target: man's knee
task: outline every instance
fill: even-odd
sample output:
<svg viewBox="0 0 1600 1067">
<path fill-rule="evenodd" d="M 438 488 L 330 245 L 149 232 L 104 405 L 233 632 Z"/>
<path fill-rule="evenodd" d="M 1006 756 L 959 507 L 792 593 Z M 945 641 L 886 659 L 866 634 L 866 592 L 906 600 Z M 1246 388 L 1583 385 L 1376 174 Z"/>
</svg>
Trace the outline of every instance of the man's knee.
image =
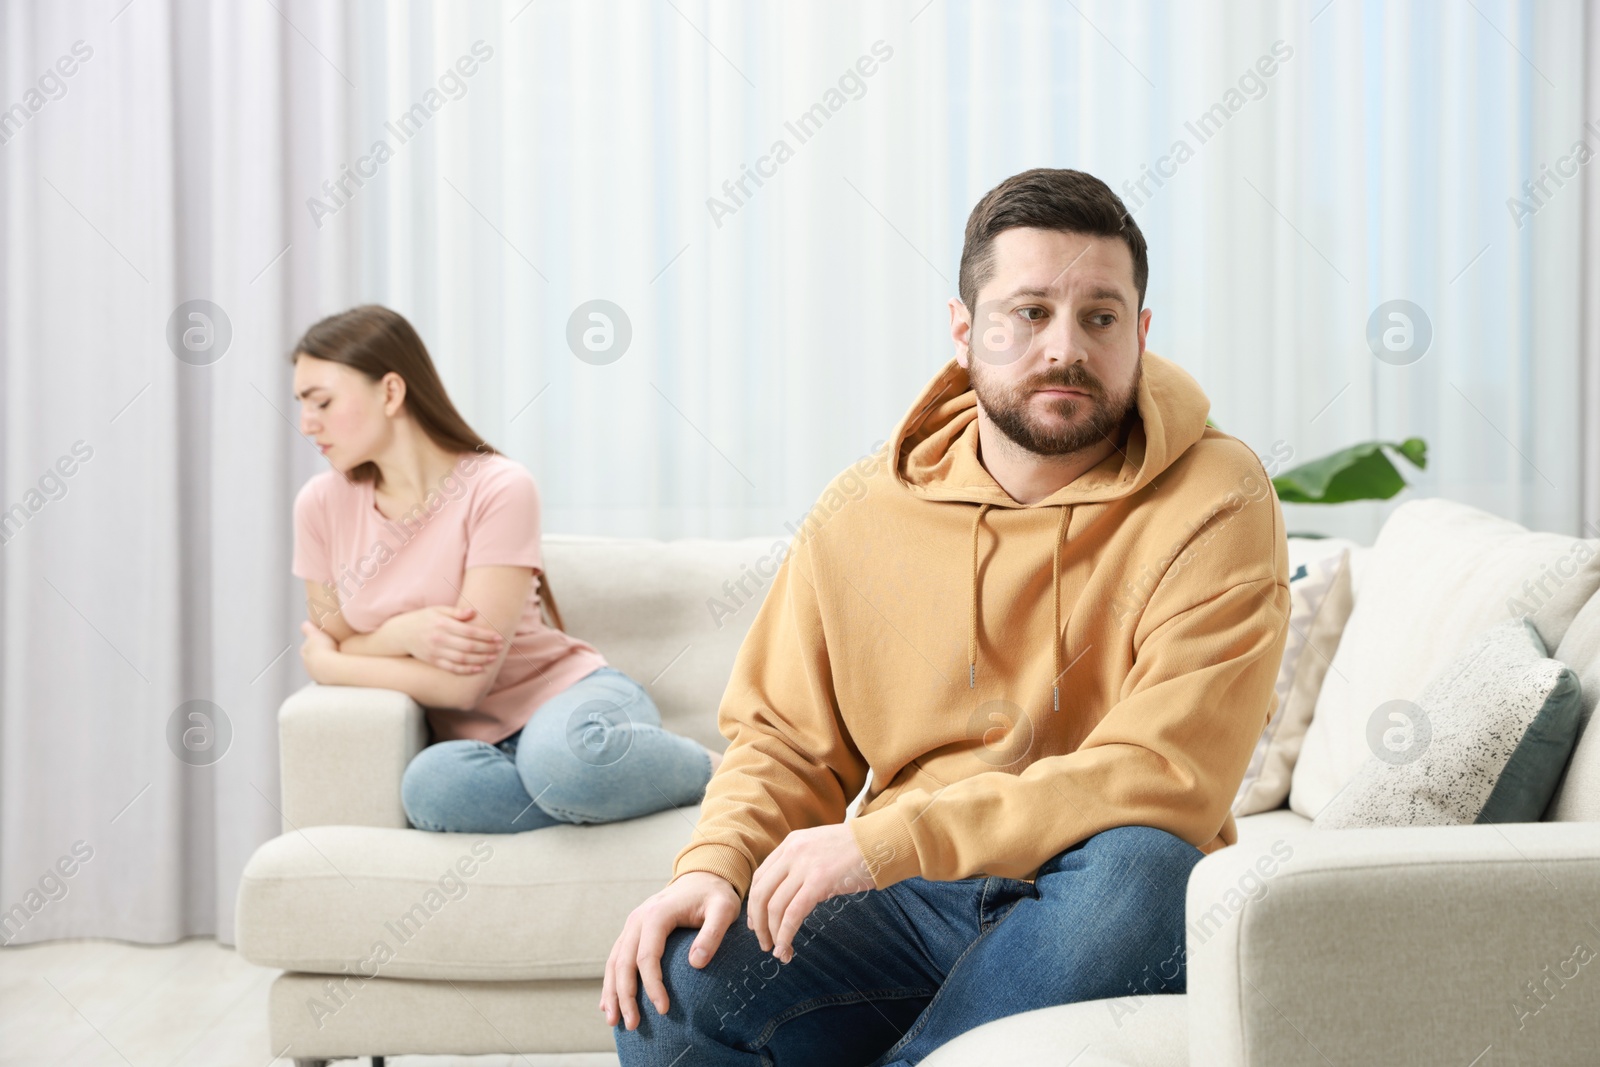
<svg viewBox="0 0 1600 1067">
<path fill-rule="evenodd" d="M 663 985 L 669 998 L 666 1016 L 659 1015 L 646 993 L 641 977 L 635 999 L 641 1021 L 640 1031 L 645 1031 L 644 1020 L 651 1022 L 648 1041 L 671 1035 L 671 1040 L 702 1040 L 734 1047 L 749 1038 L 746 1031 L 756 1014 L 744 1011 L 759 987 L 776 976 L 779 965 L 774 957 L 766 956 L 772 974 L 762 975 L 761 962 L 748 965 L 734 945 L 742 936 L 756 937 L 743 926 L 742 914 L 725 934 L 722 944 L 704 967 L 694 967 L 689 961 L 689 951 L 700 931 L 696 928 L 681 927 L 668 934 L 660 961 Z"/>
<path fill-rule="evenodd" d="M 1039 878 L 1043 902 L 1058 907 L 1065 923 L 1081 924 L 1085 906 L 1100 920 L 1100 936 L 1108 970 L 1117 972 L 1117 987 L 1103 995 L 1146 994 L 1181 992 L 1186 988 L 1185 899 L 1189 875 L 1204 853 L 1172 833 L 1148 826 L 1126 826 L 1107 829 L 1048 861 L 1040 875 L 1073 872 L 1056 893 L 1049 890 L 1056 878 Z M 1091 879 L 1087 885 L 1078 880 L 1086 875 Z"/>
<path fill-rule="evenodd" d="M 1172 833 L 1151 826 L 1132 825 L 1109 828 L 1054 856 L 1041 867 L 1041 874 L 1076 866 L 1135 863 L 1146 874 L 1165 873 L 1185 884 L 1189 873 L 1204 855 L 1200 850 Z"/>
<path fill-rule="evenodd" d="M 1199 849 L 1168 831 L 1148 826 L 1137 825 L 1111 828 L 1095 836 L 1093 840 L 1118 852 L 1140 856 L 1154 862 L 1169 862 L 1191 866 L 1204 856 Z"/>
</svg>

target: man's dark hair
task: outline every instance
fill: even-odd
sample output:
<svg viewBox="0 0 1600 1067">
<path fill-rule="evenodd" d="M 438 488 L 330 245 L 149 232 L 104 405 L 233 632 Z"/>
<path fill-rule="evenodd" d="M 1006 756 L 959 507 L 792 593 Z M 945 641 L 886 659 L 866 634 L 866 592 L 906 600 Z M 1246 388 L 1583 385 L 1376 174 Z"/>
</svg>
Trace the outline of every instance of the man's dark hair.
<svg viewBox="0 0 1600 1067">
<path fill-rule="evenodd" d="M 959 294 L 970 313 L 975 311 L 977 293 L 993 274 L 993 239 L 1006 229 L 1027 227 L 1125 239 L 1132 255 L 1134 281 L 1138 296 L 1138 309 L 1142 311 L 1148 278 L 1147 246 L 1141 231 L 1119 197 L 1101 179 L 1077 170 L 1035 168 L 1007 178 L 985 195 L 972 210 L 967 223 L 959 274 Z"/>
</svg>

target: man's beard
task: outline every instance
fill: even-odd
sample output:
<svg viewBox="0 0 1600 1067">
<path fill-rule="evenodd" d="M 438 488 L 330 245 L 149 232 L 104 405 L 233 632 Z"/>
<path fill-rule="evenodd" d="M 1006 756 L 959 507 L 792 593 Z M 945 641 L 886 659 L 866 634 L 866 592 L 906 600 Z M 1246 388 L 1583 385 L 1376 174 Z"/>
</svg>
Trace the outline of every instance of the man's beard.
<svg viewBox="0 0 1600 1067">
<path fill-rule="evenodd" d="M 1125 394 L 1116 397 L 1078 361 L 1009 387 L 989 381 L 986 371 L 978 370 L 983 359 L 969 356 L 969 380 L 991 422 L 1011 441 L 1031 453 L 1049 456 L 1064 455 L 1085 451 L 1108 439 L 1115 445 L 1119 428 L 1136 405 L 1138 385 L 1142 371 L 1142 356 Z M 1059 427 L 1046 426 L 1028 409 L 1034 392 L 1051 387 L 1083 389 L 1089 396 L 1061 396 L 1050 401 L 1052 408 L 1066 416 Z"/>
</svg>

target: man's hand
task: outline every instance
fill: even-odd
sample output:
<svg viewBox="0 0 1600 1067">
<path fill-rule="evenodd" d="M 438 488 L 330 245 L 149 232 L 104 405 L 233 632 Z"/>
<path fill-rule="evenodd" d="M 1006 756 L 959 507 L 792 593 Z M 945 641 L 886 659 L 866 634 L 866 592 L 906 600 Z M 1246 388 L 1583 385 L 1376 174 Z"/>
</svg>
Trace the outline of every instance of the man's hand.
<svg viewBox="0 0 1600 1067">
<path fill-rule="evenodd" d="M 383 627 L 406 654 L 429 665 L 458 674 L 480 673 L 495 661 L 505 638 L 480 620 L 470 622 L 478 613 L 469 605 L 455 606 L 431 606 L 394 616 L 384 622 Z"/>
<path fill-rule="evenodd" d="M 848 825 L 840 823 L 791 831 L 754 872 L 748 900 L 747 923 L 757 936 L 763 951 L 771 951 L 780 962 L 787 963 L 793 958 L 793 939 L 805 919 L 818 904 L 833 897 L 875 887 L 873 877 Z"/>
<path fill-rule="evenodd" d="M 702 968 L 711 959 L 740 909 L 739 893 L 726 879 L 707 871 L 691 871 L 682 875 L 632 910 L 610 953 L 604 974 L 602 998 L 599 1007 L 612 1027 L 622 1018 L 629 1031 L 638 1028 L 637 977 L 643 975 L 645 992 L 658 1013 L 665 1015 L 669 1006 L 660 963 L 668 934 L 680 926 L 701 927 L 689 951 L 691 965 Z"/>
<path fill-rule="evenodd" d="M 338 644 L 332 636 L 308 620 L 301 621 L 300 628 L 305 638 L 301 650 L 302 659 L 308 676 L 315 682 L 323 685 L 323 675 L 322 666 L 325 662 L 325 657 L 338 652 Z"/>
</svg>

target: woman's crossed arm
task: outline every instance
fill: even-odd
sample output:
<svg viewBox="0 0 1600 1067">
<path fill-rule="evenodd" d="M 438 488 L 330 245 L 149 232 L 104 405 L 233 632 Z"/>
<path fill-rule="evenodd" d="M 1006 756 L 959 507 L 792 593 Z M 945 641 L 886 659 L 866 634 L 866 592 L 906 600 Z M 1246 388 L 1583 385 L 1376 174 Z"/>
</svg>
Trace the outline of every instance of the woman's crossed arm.
<svg viewBox="0 0 1600 1067">
<path fill-rule="evenodd" d="M 386 688 L 405 692 L 423 706 L 471 710 L 490 691 L 508 652 L 513 633 L 523 611 L 533 575 L 532 568 L 516 566 L 478 566 L 467 569 L 454 607 L 429 607 L 392 618 L 371 634 L 355 634 L 339 612 L 339 606 L 317 583 L 307 582 L 308 612 L 312 620 L 301 624 L 306 640 L 301 650 L 309 676 L 320 684 Z M 493 634 L 464 622 L 473 617 Z"/>
</svg>

